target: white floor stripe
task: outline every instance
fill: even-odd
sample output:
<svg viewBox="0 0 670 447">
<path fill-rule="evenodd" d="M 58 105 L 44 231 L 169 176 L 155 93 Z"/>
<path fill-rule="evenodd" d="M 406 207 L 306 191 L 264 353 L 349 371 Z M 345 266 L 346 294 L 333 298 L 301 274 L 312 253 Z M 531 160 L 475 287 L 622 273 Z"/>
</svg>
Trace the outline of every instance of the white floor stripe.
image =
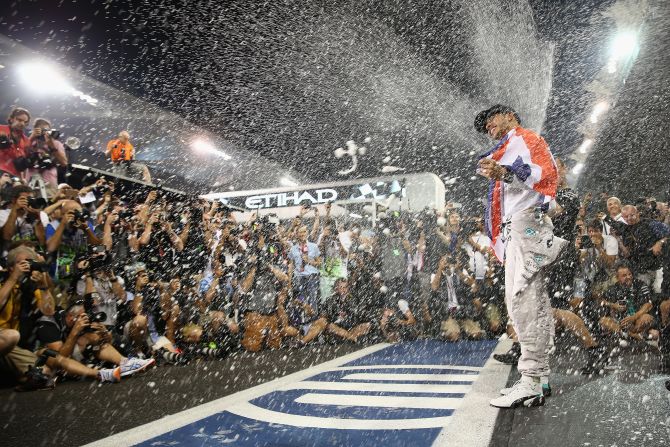
<svg viewBox="0 0 670 447">
<path fill-rule="evenodd" d="M 333 371 L 363 370 L 374 369 L 427 369 L 450 370 L 470 371 L 477 372 L 481 371 L 482 367 L 466 366 L 437 365 L 436 365 L 369 365 L 365 366 L 344 366 L 333 369 Z"/>
<path fill-rule="evenodd" d="M 280 390 L 284 391 L 301 389 L 316 390 L 351 391 L 390 392 L 423 393 L 466 393 L 471 389 L 471 385 L 441 384 L 428 384 L 374 383 L 344 382 L 301 381 L 303 382 L 294 383 L 283 386 Z"/>
<path fill-rule="evenodd" d="M 476 447 L 489 447 L 499 409 L 489 405 L 489 401 L 499 395 L 499 390 L 505 386 L 511 369 L 510 365 L 501 364 L 490 357 L 480 374 L 478 379 L 473 385 L 472 390 L 465 397 L 463 404 L 452 416 L 451 420 L 440 433 L 434 442 L 433 447 L 461 446 Z M 509 350 L 512 344 L 509 339 L 499 341 L 494 353 L 503 353 Z"/>
<path fill-rule="evenodd" d="M 327 371 L 385 348 L 390 345 L 386 343 L 381 343 L 312 367 L 265 383 L 204 404 L 160 419 L 88 444 L 87 447 L 114 447 L 134 445 L 212 415 L 226 410 L 232 405 L 254 399 L 282 387 L 287 384 L 305 379 L 319 373 Z"/>
<path fill-rule="evenodd" d="M 434 381 L 438 382 L 445 381 L 461 381 L 472 382 L 476 380 L 478 376 L 473 374 L 469 375 L 459 374 L 396 374 L 374 373 L 355 373 L 344 376 L 343 379 L 350 380 L 368 380 L 379 381 L 390 380 L 407 382 L 408 381 Z"/>
<path fill-rule="evenodd" d="M 372 407 L 395 408 L 436 409 L 455 409 L 459 407 L 463 400 L 462 398 L 428 397 L 394 396 L 381 396 L 359 395 L 307 393 L 296 399 L 295 402 L 307 404 L 329 405 L 340 406 L 355 406 Z"/>
<path fill-rule="evenodd" d="M 373 420 L 330 418 L 324 418 L 281 413 L 261 408 L 245 402 L 228 409 L 229 412 L 242 416 L 265 422 L 301 427 L 338 429 L 375 430 L 420 429 L 442 427 L 449 423 L 450 416 L 433 418 L 411 419 Z"/>
</svg>

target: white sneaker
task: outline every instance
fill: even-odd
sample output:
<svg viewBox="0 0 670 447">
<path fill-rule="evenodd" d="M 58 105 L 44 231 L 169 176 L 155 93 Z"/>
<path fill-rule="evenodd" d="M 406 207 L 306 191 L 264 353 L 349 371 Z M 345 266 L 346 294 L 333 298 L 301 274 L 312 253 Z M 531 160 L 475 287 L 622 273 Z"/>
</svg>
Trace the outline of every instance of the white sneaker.
<svg viewBox="0 0 670 447">
<path fill-rule="evenodd" d="M 100 369 L 98 372 L 98 380 L 103 383 L 107 382 L 112 383 L 117 383 L 121 381 L 121 367 L 117 367 L 112 369 Z"/>
<path fill-rule="evenodd" d="M 490 401 L 490 405 L 500 408 L 515 408 L 522 405 L 527 407 L 540 406 L 545 404 L 545 398 L 543 395 L 542 386 L 539 379 L 523 376 L 507 394 Z"/>
<path fill-rule="evenodd" d="M 519 379 L 510 387 L 504 388 L 500 390 L 500 394 L 504 396 L 509 394 L 513 389 L 519 385 L 521 380 Z"/>
<path fill-rule="evenodd" d="M 542 389 L 542 393 L 544 397 L 548 397 L 551 396 L 551 387 L 548 382 L 549 381 L 542 381 L 541 385 Z M 520 380 L 516 381 L 511 387 L 504 388 L 500 390 L 500 394 L 504 396 L 508 395 L 519 384 Z"/>
<path fill-rule="evenodd" d="M 152 358 L 144 360 L 137 358 L 128 358 L 125 363 L 120 366 L 121 370 L 121 376 L 124 377 L 132 375 L 143 371 L 149 368 L 155 364 L 155 360 Z"/>
</svg>

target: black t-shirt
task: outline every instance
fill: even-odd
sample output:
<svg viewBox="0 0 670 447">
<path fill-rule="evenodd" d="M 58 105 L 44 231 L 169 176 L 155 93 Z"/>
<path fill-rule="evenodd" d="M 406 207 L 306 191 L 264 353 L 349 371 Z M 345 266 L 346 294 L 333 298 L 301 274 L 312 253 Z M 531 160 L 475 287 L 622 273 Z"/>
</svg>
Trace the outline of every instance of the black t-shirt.
<svg viewBox="0 0 670 447">
<path fill-rule="evenodd" d="M 211 301 L 208 306 L 208 311 L 230 312 L 232 309 L 231 302 L 232 304 L 232 296 L 231 291 L 233 290 L 224 283 L 220 283 L 215 286 L 215 290 Z M 224 281 L 223 277 L 220 281 Z"/>
<path fill-rule="evenodd" d="M 554 226 L 554 235 L 561 238 L 574 242 L 577 235 L 576 222 L 579 212 L 581 204 L 578 195 L 570 188 L 565 188 L 557 191 L 556 200 L 557 204 L 563 209 L 562 213 L 556 215 L 551 219 Z"/>
<path fill-rule="evenodd" d="M 176 262 L 182 268 L 195 273 L 203 270 L 206 266 L 209 254 L 208 248 L 205 243 L 204 233 L 201 227 L 192 224 L 183 252 L 175 252 L 174 255 Z"/>
<path fill-rule="evenodd" d="M 368 268 L 372 260 L 370 260 L 367 254 L 362 257 L 362 262 L 366 263 L 365 265 L 356 267 L 357 271 L 352 273 L 349 282 L 350 292 L 354 299 L 353 301 L 357 320 L 363 322 L 378 320 L 385 303 L 384 298 L 373 278 L 372 270 Z"/>
<path fill-rule="evenodd" d="M 160 302 L 160 291 L 158 287 L 153 285 L 146 285 L 141 291 L 137 293 L 142 296 L 142 309 L 146 314 L 150 314 L 155 316 L 160 315 L 161 311 Z"/>
<path fill-rule="evenodd" d="M 604 299 L 609 302 L 623 304 L 626 306 L 626 311 L 622 313 L 619 317 L 623 318 L 624 316 L 631 315 L 638 311 L 645 303 L 651 303 L 651 292 L 647 285 L 636 279 L 634 279 L 631 287 L 624 286 L 618 283 L 608 288 L 604 295 Z"/>
<path fill-rule="evenodd" d="M 555 236 L 565 239 L 571 242 L 562 253 L 561 257 L 549 267 L 547 273 L 549 277 L 548 287 L 552 308 L 567 308 L 569 300 L 572 296 L 572 287 L 578 262 L 578 253 L 574 246 L 574 242 L 577 236 L 576 222 L 581 205 L 578 195 L 570 188 L 565 188 L 557 191 L 556 201 L 563 211 L 551 218 L 554 228 L 553 232 Z"/>
<path fill-rule="evenodd" d="M 177 252 L 166 232 L 161 230 L 152 233 L 149 244 L 143 247 L 140 254 L 140 258 L 145 264 L 149 270 L 162 279 L 169 280 L 173 275 L 181 270 L 181 265 L 179 265 Z"/>
<path fill-rule="evenodd" d="M 65 341 L 69 332 L 64 319 L 65 312 L 58 312 L 51 316 L 43 316 L 36 321 L 35 330 L 36 338 L 35 342 L 38 344 L 34 348 L 42 347 L 54 342 Z"/>
<path fill-rule="evenodd" d="M 476 312 L 473 303 L 473 298 L 470 287 L 461 281 L 458 275 L 455 272 L 452 277 L 454 290 L 459 307 L 454 317 L 458 319 L 471 318 L 476 318 Z M 431 291 L 431 301 L 430 306 L 435 314 L 446 316 L 449 312 L 449 307 L 448 279 L 446 273 L 442 273 L 438 291 Z"/>
<path fill-rule="evenodd" d="M 276 301 L 281 285 L 272 272 L 267 268 L 260 265 L 256 272 L 252 288 L 248 293 L 243 296 L 241 305 L 243 312 L 250 311 L 256 312 L 267 315 L 274 313 L 276 309 Z"/>
<path fill-rule="evenodd" d="M 651 251 L 652 246 L 661 238 L 654 232 L 651 221 L 643 220 L 637 224 L 629 226 L 625 229 L 623 240 L 624 245 L 631 251 L 628 259 L 633 269 L 633 273 L 642 273 L 651 270 L 656 270 L 661 267 L 661 258 L 653 255 Z"/>
<path fill-rule="evenodd" d="M 372 315 L 375 315 L 374 306 L 370 306 L 369 300 L 359 300 L 355 295 L 351 294 L 343 297 L 335 293 L 326 299 L 321 309 L 321 313 L 328 321 L 348 330 L 359 324 L 370 322 L 374 319 Z"/>
</svg>

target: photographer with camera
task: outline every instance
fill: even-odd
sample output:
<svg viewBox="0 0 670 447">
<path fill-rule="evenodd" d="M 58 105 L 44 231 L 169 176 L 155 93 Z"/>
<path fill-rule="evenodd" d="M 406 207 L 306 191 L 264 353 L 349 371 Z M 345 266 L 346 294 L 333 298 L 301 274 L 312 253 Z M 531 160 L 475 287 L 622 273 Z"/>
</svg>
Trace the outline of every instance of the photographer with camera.
<svg viewBox="0 0 670 447">
<path fill-rule="evenodd" d="M 169 294 L 164 293 L 165 289 L 154 277 L 142 263 L 136 263 L 126 269 L 127 298 L 120 313 L 121 317 L 119 323 L 123 325 L 123 339 L 131 348 L 131 352 L 138 357 L 156 356 L 158 360 L 164 360 L 170 363 L 186 363 L 188 358 L 179 354 L 173 342 L 175 334 L 168 334 L 168 324 L 172 325 L 171 329 L 176 330 L 174 324 L 179 316 L 179 306 L 173 303 Z"/>
<path fill-rule="evenodd" d="M 654 330 L 655 320 L 650 313 L 653 309 L 652 294 L 648 286 L 634 276 L 628 263 L 622 262 L 615 266 L 617 282 L 605 291 L 601 304 L 601 312 L 600 325 L 605 332 L 617 335 L 623 340 L 622 346 L 627 344 L 626 338 L 630 338 L 641 341 L 649 335 L 657 339 L 659 333 Z"/>
<path fill-rule="evenodd" d="M 165 202 L 152 205 L 151 213 L 138 240 L 139 251 L 139 259 L 146 264 L 148 269 L 158 275 L 160 280 L 168 281 L 174 272 L 181 269 L 179 262 L 181 253 L 184 249 L 184 243 L 190 229 L 190 222 L 183 228 L 181 234 L 177 234 L 168 218 Z"/>
<path fill-rule="evenodd" d="M 662 267 L 661 250 L 662 246 L 670 231 L 667 226 L 647 218 L 642 218 L 636 206 L 627 205 L 622 208 L 622 215 L 627 224 L 622 229 L 617 229 L 617 233 L 622 233 L 622 249 L 623 255 L 628 261 L 635 277 L 642 281 L 654 291 L 660 289 L 660 284 L 655 284 L 656 279 L 656 271 Z"/>
<path fill-rule="evenodd" d="M 139 248 L 138 236 L 136 229 L 138 218 L 132 209 L 128 209 L 125 205 L 118 205 L 105 215 L 102 233 L 102 243 L 107 252 L 111 254 L 111 262 L 114 268 L 121 269 L 132 262 L 133 258 L 137 255 Z"/>
<path fill-rule="evenodd" d="M 86 253 L 88 245 L 101 245 L 102 241 L 95 235 L 93 225 L 88 212 L 83 210 L 81 205 L 73 200 L 62 200 L 59 207 L 53 213 L 53 219 L 46 227 L 47 252 L 52 256 L 51 274 L 54 279 L 61 283 L 68 282 L 72 275 L 75 267 L 74 263 L 77 256 Z"/>
<path fill-rule="evenodd" d="M 122 378 L 144 370 L 155 364 L 155 359 L 144 360 L 136 358 L 128 358 L 121 355 L 112 345 L 113 336 L 104 323 L 107 318 L 104 312 L 94 311 L 95 303 L 93 279 L 86 274 L 84 299 L 76 302 L 65 311 L 40 318 L 35 333 L 40 346 L 56 351 L 64 357 L 71 358 L 80 362 L 106 362 L 119 366 Z"/>
<path fill-rule="evenodd" d="M 32 241 L 36 243 L 41 247 L 45 247 L 46 241 L 45 227 L 49 222 L 48 215 L 39 209 L 46 205 L 45 200 L 33 197 L 33 191 L 29 186 L 19 185 L 11 188 L 8 192 L 10 203 L 7 209 L 0 210 L 0 226 L 2 229 L 2 238 L 6 245 L 12 241 Z"/>
<path fill-rule="evenodd" d="M 7 257 L 7 263 L 9 270 L 9 274 L 0 288 L 0 328 L 19 330 L 21 337 L 20 346 L 27 346 L 35 316 L 40 314 L 49 315 L 54 313 L 54 301 L 49 289 L 48 279 L 45 272 L 47 267 L 34 249 L 21 245 L 10 251 Z"/>
<path fill-rule="evenodd" d="M 109 141 L 106 148 L 105 156 L 110 158 L 113 165 L 112 172 L 116 174 L 134 178 L 138 177 L 145 182 L 151 183 L 151 176 L 146 165 L 135 162 L 135 150 L 130 141 L 130 135 L 125 129 L 119 133 L 117 138 Z"/>
<path fill-rule="evenodd" d="M 603 227 L 600 219 L 595 219 L 587 224 L 587 234 L 576 239 L 575 244 L 576 249 L 579 250 L 579 257 L 582 268 L 580 277 L 585 280 L 588 289 L 586 293 L 593 293 L 600 297 L 606 288 L 613 284 L 613 278 L 615 273 L 613 269 L 614 265 L 618 256 L 618 242 L 615 237 L 602 234 Z"/>
<path fill-rule="evenodd" d="M 43 118 L 37 118 L 34 123 L 32 132 L 29 137 L 31 142 L 30 146 L 26 149 L 26 157 L 24 161 L 26 168 L 25 177 L 30 185 L 36 184 L 44 188 L 47 197 L 51 198 L 57 194 L 58 190 L 58 166 L 66 166 L 68 162 L 63 144 L 59 141 L 60 131 L 53 129 L 51 123 L 47 120 Z"/>
<path fill-rule="evenodd" d="M 293 278 L 293 295 L 299 297 L 313 309 L 315 313 L 318 313 L 320 281 L 320 273 L 319 269 L 322 264 L 321 252 L 317 244 L 308 241 L 308 228 L 303 225 L 298 228 L 296 233 L 297 241 L 290 249 L 288 255 L 289 259 L 294 263 L 295 268 Z"/>
<path fill-rule="evenodd" d="M 19 381 L 23 390 L 53 387 L 48 376 L 52 370 L 62 369 L 73 375 L 95 378 L 101 381 L 116 382 L 120 381 L 120 370 L 105 369 L 101 370 L 89 368 L 75 361 L 53 353 L 38 360 L 43 351 L 35 353 L 27 349 L 31 342 L 34 320 L 46 316 L 53 316 L 55 312 L 53 299 L 48 290 L 48 279 L 45 272 L 46 266 L 31 247 L 19 246 L 9 252 L 8 257 L 9 274 L 0 288 L 0 372 L 12 374 Z M 37 367 L 40 362 L 45 368 Z"/>
<path fill-rule="evenodd" d="M 445 255 L 440 259 L 436 273 L 431 283 L 433 294 L 429 307 L 435 324 L 439 324 L 441 336 L 448 341 L 459 341 L 462 332 L 470 339 L 480 339 L 484 337 L 485 333 L 478 320 L 484 317 L 475 305 L 473 296 L 470 289 L 464 280 L 470 279 L 464 274 L 461 264 L 455 255 Z"/>
<path fill-rule="evenodd" d="M 288 326 L 288 317 L 284 306 L 289 295 L 291 268 L 287 273 L 282 270 L 283 260 L 276 248 L 276 243 L 269 243 L 273 235 L 268 225 L 262 220 L 252 226 L 251 240 L 249 244 L 249 255 L 246 259 L 247 263 L 237 291 L 239 303 L 241 318 L 241 325 L 244 329 L 241 345 L 247 351 L 256 352 L 266 347 L 277 349 L 281 346 L 282 337 L 289 334 L 293 336 L 297 335 L 297 329 Z"/>
<path fill-rule="evenodd" d="M 210 253 L 206 229 L 209 223 L 210 217 L 209 213 L 205 213 L 204 204 L 196 200 L 192 204 L 174 210 L 176 215 L 181 219 L 177 222 L 180 238 L 183 243 L 183 249 L 177 253 L 177 261 L 183 273 L 202 273 L 207 266 L 208 256 Z"/>
<path fill-rule="evenodd" d="M 111 254 L 105 251 L 105 246 L 90 246 L 86 254 L 78 257 L 76 263 L 76 273 L 71 284 L 71 288 L 76 296 L 83 297 L 89 293 L 93 294 L 95 310 L 102 313 L 107 317 L 101 323 L 108 327 L 115 327 L 117 323 L 118 304 L 123 304 L 126 299 L 126 292 L 122 281 L 114 274 Z M 88 291 L 88 280 L 92 281 L 93 290 Z"/>
<path fill-rule="evenodd" d="M 25 109 L 16 107 L 10 113 L 8 119 L 8 125 L 0 125 L 0 170 L 10 173 L 13 176 L 20 177 L 22 169 L 18 168 L 15 163 L 16 161 L 26 157 L 27 151 L 31 144 L 31 140 L 26 136 L 24 132 L 30 121 L 30 113 Z"/>
</svg>

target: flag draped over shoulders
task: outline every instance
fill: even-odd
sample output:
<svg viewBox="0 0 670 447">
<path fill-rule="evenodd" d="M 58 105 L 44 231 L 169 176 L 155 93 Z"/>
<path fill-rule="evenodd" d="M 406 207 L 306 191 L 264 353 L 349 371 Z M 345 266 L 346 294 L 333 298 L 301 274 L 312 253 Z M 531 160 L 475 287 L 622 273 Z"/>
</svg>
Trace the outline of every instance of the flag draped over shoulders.
<svg viewBox="0 0 670 447">
<path fill-rule="evenodd" d="M 555 162 L 546 142 L 542 137 L 531 131 L 521 127 L 517 127 L 506 134 L 491 150 L 479 157 L 493 159 L 513 173 L 513 181 L 509 183 L 491 180 L 489 190 L 485 218 L 487 230 L 494 250 L 498 259 L 502 261 L 504 257 L 504 244 L 501 238 L 503 222 L 512 217 L 515 213 L 536 207 L 545 207 L 555 196 L 558 183 L 558 174 Z"/>
</svg>

